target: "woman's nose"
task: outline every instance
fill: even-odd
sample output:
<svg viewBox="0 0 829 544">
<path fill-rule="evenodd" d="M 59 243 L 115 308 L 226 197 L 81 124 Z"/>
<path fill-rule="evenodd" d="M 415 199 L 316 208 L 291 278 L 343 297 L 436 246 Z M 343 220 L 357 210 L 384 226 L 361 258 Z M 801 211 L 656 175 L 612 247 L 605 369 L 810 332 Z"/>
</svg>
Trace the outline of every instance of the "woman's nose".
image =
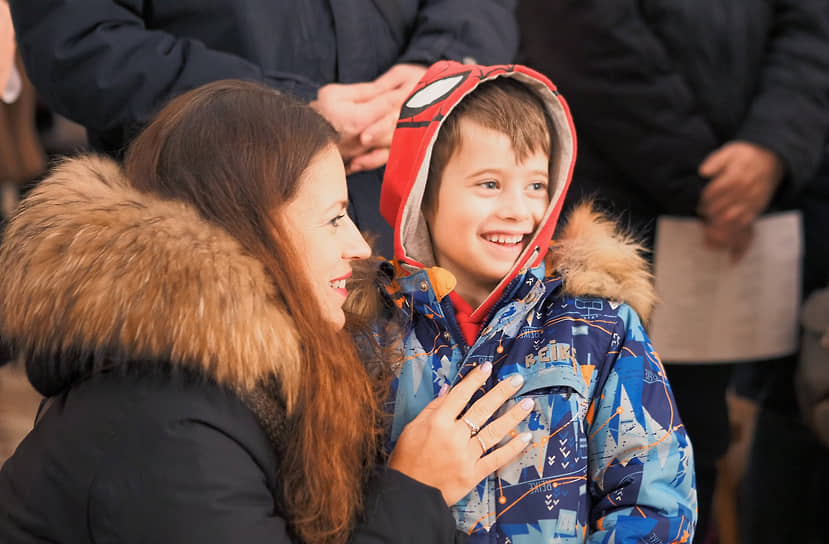
<svg viewBox="0 0 829 544">
<path fill-rule="evenodd" d="M 357 227 L 349 217 L 348 221 L 350 226 L 343 250 L 343 259 L 348 260 L 358 260 L 368 258 L 371 254 L 371 249 Z"/>
</svg>

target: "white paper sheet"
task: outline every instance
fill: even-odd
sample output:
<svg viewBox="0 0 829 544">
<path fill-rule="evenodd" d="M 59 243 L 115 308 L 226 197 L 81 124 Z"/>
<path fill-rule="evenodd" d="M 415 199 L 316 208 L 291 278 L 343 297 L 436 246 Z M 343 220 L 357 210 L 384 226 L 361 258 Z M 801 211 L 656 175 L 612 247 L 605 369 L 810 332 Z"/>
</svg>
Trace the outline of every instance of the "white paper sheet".
<svg viewBox="0 0 829 544">
<path fill-rule="evenodd" d="M 799 212 L 785 212 L 762 217 L 755 225 L 755 237 L 747 254 L 735 265 L 727 252 L 711 250 L 704 245 L 702 221 L 691 218 L 661 217 L 658 222 L 655 255 L 656 288 L 661 301 L 656 307 L 649 331 L 655 348 L 663 361 L 696 363 L 733 362 L 773 358 L 793 353 L 796 349 L 802 253 L 802 226 Z"/>
</svg>

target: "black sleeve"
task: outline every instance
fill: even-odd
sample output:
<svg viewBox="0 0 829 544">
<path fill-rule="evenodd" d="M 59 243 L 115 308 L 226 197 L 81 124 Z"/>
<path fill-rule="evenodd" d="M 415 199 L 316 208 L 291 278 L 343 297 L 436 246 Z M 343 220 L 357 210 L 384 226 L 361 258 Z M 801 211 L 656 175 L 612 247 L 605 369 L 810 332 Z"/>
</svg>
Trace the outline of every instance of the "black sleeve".
<svg viewBox="0 0 829 544">
<path fill-rule="evenodd" d="M 420 2 L 417 18 L 412 30 L 408 45 L 398 62 L 410 62 L 428 64 L 444 59 L 462 60 L 469 59 L 480 64 L 501 64 L 513 62 L 518 45 L 518 31 L 515 16 L 515 0 L 426 0 Z"/>
<path fill-rule="evenodd" d="M 579 137 L 589 141 L 615 169 L 654 198 L 663 210 L 670 214 L 694 215 L 705 180 L 697 175 L 698 166 L 720 143 L 708 121 L 701 115 L 694 92 L 674 66 L 667 50 L 645 21 L 636 0 L 523 0 L 519 3 L 518 16 L 522 26 L 522 61 L 548 75 L 559 88 L 572 108 Z"/>
<path fill-rule="evenodd" d="M 456 529 L 456 523 L 439 490 L 423 484 L 406 476 L 398 471 L 386 468 L 381 468 L 376 471 L 370 484 L 365 504 L 365 519 L 354 533 L 352 540 L 353 544 L 370 544 L 393 543 L 397 544 L 462 543 L 466 541 L 465 535 Z"/>
<path fill-rule="evenodd" d="M 115 451 L 107 457 L 107 465 L 100 468 L 90 490 L 89 515 L 90 540 L 99 543 L 164 543 L 197 542 L 202 544 L 257 543 L 292 543 L 284 518 L 276 514 L 273 496 L 267 484 L 266 470 L 246 446 L 215 425 L 195 420 L 180 420 L 166 425 L 161 434 L 142 438 L 128 437 L 131 445 Z"/>
<path fill-rule="evenodd" d="M 822 157 L 826 131 L 829 126 L 829 6 L 825 0 L 776 0 L 772 33 L 759 83 L 759 87 L 745 121 L 738 133 L 738 139 L 755 142 L 773 150 L 782 158 L 787 168 L 790 191 L 799 190 L 814 174 Z"/>
<path fill-rule="evenodd" d="M 179 38 L 163 31 L 148 29 L 143 18 L 144 2 L 140 0 L 85 0 L 82 5 L 70 0 L 9 0 L 18 40 L 28 74 L 46 103 L 54 110 L 97 132 L 130 131 L 145 124 L 160 106 L 176 95 L 211 81 L 232 78 L 261 81 L 307 100 L 316 95 L 316 85 L 299 75 L 286 73 L 263 73 L 261 67 L 238 56 L 210 49 L 198 40 Z"/>
<path fill-rule="evenodd" d="M 132 444 L 111 454 L 91 485 L 88 516 L 92 541 L 99 543 L 163 543 L 196 542 L 204 544 L 224 544 L 239 542 L 268 544 L 293 542 L 285 520 L 278 514 L 266 475 L 269 470 L 261 465 L 276 461 L 270 456 L 261 455 L 267 446 L 264 437 L 258 442 L 249 436 L 245 441 L 238 440 L 231 430 L 224 430 L 217 424 L 188 418 L 165 426 L 159 435 L 127 438 Z M 464 541 L 464 535 L 456 531 L 454 518 L 438 490 L 420 483 L 394 470 L 379 468 L 370 482 L 364 518 L 351 540 L 356 544 L 452 544 Z"/>
</svg>

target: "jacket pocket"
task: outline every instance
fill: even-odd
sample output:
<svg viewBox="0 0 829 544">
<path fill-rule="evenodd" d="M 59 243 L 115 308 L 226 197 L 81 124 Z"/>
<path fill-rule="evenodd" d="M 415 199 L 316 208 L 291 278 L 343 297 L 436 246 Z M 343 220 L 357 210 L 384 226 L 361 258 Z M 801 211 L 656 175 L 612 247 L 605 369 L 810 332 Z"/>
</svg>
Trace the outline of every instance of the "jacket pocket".
<svg viewBox="0 0 829 544">
<path fill-rule="evenodd" d="M 545 366 L 538 366 L 531 372 L 524 373 L 525 383 L 517 393 L 516 397 L 554 394 L 562 394 L 569 398 L 570 394 L 574 392 L 583 398 L 587 397 L 587 386 L 581 374 L 570 364 L 552 364 Z"/>
</svg>

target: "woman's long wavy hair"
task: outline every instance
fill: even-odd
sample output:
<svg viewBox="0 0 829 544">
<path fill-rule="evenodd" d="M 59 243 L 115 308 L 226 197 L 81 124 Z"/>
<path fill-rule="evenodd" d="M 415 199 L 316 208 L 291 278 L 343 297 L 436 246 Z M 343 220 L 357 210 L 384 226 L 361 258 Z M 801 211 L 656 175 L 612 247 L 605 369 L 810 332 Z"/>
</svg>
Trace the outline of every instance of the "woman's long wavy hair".
<svg viewBox="0 0 829 544">
<path fill-rule="evenodd" d="M 207 220 L 224 228 L 247 252 L 259 260 L 273 279 L 275 301 L 292 316 L 302 348 L 301 376 L 277 376 L 287 408 L 290 443 L 280 444 L 281 505 L 295 533 L 305 542 L 344 543 L 362 509 L 364 485 L 378 450 L 380 417 L 378 389 L 362 363 L 349 333 L 332 327 L 322 316 L 293 244 L 283 236 L 282 208 L 296 196 L 301 176 L 316 155 L 336 143 L 337 133 L 323 118 L 307 106 L 286 95 L 256 83 L 231 80 L 208 84 L 174 99 L 136 139 L 125 155 L 125 173 L 137 189 L 190 204 Z"/>
</svg>

